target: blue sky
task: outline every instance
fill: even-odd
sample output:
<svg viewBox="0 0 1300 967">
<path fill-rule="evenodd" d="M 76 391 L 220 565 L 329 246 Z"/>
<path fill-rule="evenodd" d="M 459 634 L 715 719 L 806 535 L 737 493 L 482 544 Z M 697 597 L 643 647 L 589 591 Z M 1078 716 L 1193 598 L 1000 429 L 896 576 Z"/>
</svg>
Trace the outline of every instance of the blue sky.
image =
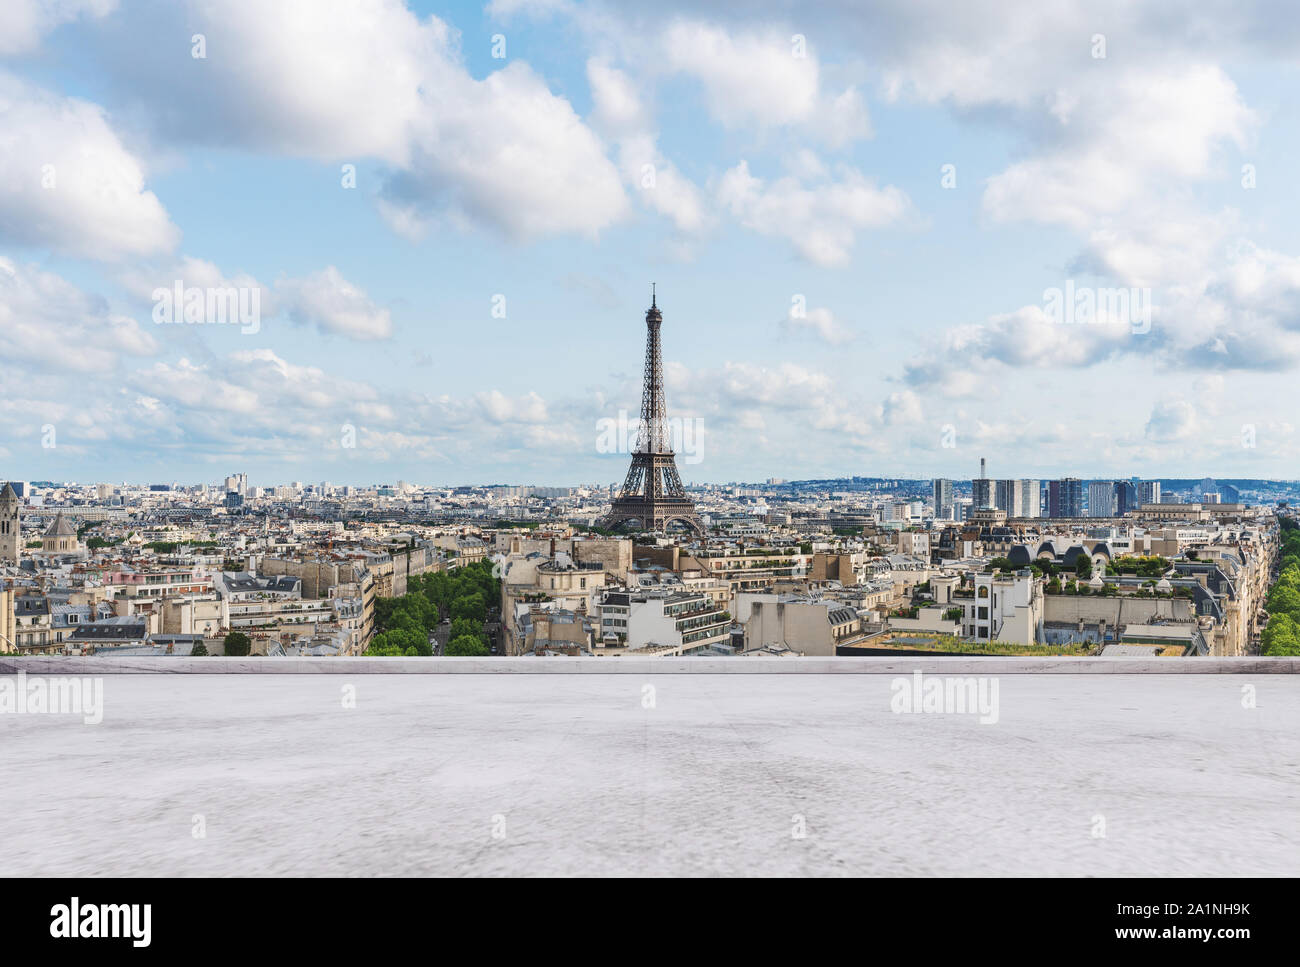
<svg viewBox="0 0 1300 967">
<path fill-rule="evenodd" d="M 994 476 L 1295 476 L 1294 371 L 1300 363 L 1300 213 L 1291 173 L 1298 144 L 1295 31 L 1274 4 L 1207 4 L 1191 19 L 1159 3 L 985 3 L 753 4 L 740 16 L 726 4 L 576 4 L 560 0 L 502 0 L 486 6 L 371 0 L 9 0 L 0 48 L 0 322 L 11 350 L 0 402 L 0 477 L 197 482 L 244 470 L 256 484 L 287 480 L 566 483 L 620 480 L 627 454 L 600 452 L 599 423 L 637 409 L 649 281 L 660 287 L 670 412 L 704 434 L 686 479 L 709 481 L 861 474 L 970 476 L 984 455 Z M 262 301 L 258 327 L 156 324 L 153 294 L 180 278 L 187 287 L 256 289 Z M 1077 290 L 1149 290 L 1151 324 L 1117 311 L 1086 325 L 1052 318 L 1044 291 L 1070 282 Z M 356 189 L 341 187 L 343 165 L 356 165 Z"/>
</svg>

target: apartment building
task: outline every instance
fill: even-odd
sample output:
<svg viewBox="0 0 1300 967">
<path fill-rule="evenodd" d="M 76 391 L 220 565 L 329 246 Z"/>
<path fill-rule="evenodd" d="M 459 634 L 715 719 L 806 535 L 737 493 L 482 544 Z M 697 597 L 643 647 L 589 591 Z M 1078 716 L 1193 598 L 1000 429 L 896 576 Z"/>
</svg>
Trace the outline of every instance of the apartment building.
<svg viewBox="0 0 1300 967">
<path fill-rule="evenodd" d="M 1044 617 L 1043 582 L 1029 570 L 1020 570 L 1012 574 L 992 573 L 977 573 L 973 575 L 973 586 L 967 591 L 953 591 L 952 603 L 962 607 L 962 636 L 978 640 L 1032 644 L 1041 641 Z"/>
<path fill-rule="evenodd" d="M 797 545 L 785 547 L 732 547 L 704 550 L 692 550 L 687 554 L 683 554 L 678 566 L 682 568 L 696 569 L 728 584 L 733 600 L 736 593 L 771 588 L 777 580 L 804 576 L 806 572 L 805 562 L 807 558 L 801 554 Z"/>
<path fill-rule="evenodd" d="M 333 608 L 329 600 L 302 598 L 300 580 L 288 576 L 264 577 L 245 572 L 223 572 L 217 583 L 217 592 L 223 603 L 224 626 L 231 629 L 272 631 L 280 626 L 330 622 L 333 617 Z"/>
<path fill-rule="evenodd" d="M 933 482 L 933 499 L 935 520 L 953 520 L 954 508 L 954 499 L 953 480 L 944 478 L 935 478 Z"/>
<path fill-rule="evenodd" d="M 788 649 L 798 654 L 809 656 L 835 656 L 837 647 L 860 643 L 865 637 L 863 620 L 857 610 L 835 600 L 816 600 L 794 595 L 782 595 L 773 600 L 763 596 L 749 602 L 748 615 L 744 625 L 744 651 L 748 653 L 768 649 Z"/>
<path fill-rule="evenodd" d="M 1078 518 L 1083 516 L 1083 490 L 1082 479 L 1069 477 L 1048 482 L 1048 518 Z"/>
<path fill-rule="evenodd" d="M 1116 486 L 1114 481 L 1090 481 L 1088 485 L 1088 497 L 1087 516 L 1092 517 L 1104 518 L 1117 516 L 1118 511 Z"/>
<path fill-rule="evenodd" d="M 707 594 L 699 591 L 609 590 L 602 594 L 598 609 L 601 648 L 633 652 L 652 646 L 665 647 L 679 655 L 716 648 L 729 647 L 731 616 Z"/>
<path fill-rule="evenodd" d="M 1007 518 L 1035 518 L 1040 516 L 1040 485 L 1038 480 L 1024 479 L 1007 479 L 994 481 L 993 508 L 1005 511 Z"/>
<path fill-rule="evenodd" d="M 527 649 L 527 620 L 533 605 L 547 601 L 551 609 L 590 615 L 595 613 L 595 603 L 603 589 L 618 582 L 617 577 L 609 571 L 603 555 L 597 554 L 598 560 L 578 561 L 569 552 L 557 551 L 553 557 L 539 551 L 522 552 L 523 542 L 517 539 L 511 543 L 512 551 L 497 562 L 501 583 L 502 644 L 506 655 L 524 654 Z"/>
</svg>

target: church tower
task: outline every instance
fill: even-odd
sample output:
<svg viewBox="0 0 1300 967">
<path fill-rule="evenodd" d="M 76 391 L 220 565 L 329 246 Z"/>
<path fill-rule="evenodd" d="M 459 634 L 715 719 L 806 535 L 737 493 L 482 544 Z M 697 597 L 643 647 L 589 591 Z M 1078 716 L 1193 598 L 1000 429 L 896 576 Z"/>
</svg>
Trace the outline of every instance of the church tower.
<svg viewBox="0 0 1300 967">
<path fill-rule="evenodd" d="M 0 563 L 19 564 L 22 546 L 21 537 L 21 503 L 12 486 L 7 482 L 0 494 Z"/>
</svg>

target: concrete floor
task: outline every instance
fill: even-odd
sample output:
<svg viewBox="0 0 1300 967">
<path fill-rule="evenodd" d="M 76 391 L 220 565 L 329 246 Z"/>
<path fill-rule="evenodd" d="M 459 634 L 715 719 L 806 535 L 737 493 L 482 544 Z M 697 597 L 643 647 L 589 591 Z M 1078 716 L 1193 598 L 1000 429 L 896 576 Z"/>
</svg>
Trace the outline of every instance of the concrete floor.
<svg viewBox="0 0 1300 967">
<path fill-rule="evenodd" d="M 89 727 L 73 716 L 0 714 L 0 816 L 4 816 L 0 875 L 904 875 L 1251 875 L 1300 873 L 1300 680 L 1293 676 L 1002 675 L 998 724 L 958 714 L 896 715 L 890 711 L 890 677 L 871 675 L 584 675 L 105 676 L 103 724 Z M 1257 708 L 1242 708 L 1242 686 L 1257 688 Z M 655 708 L 642 707 L 644 685 L 655 688 Z M 356 708 L 342 707 L 346 688 L 355 688 Z"/>
</svg>

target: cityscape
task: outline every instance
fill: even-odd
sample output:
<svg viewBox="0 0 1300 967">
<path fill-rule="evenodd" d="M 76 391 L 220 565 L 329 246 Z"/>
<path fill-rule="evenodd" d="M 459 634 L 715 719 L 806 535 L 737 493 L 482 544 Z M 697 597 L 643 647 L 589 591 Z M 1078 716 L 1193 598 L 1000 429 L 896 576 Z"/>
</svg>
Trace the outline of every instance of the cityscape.
<svg viewBox="0 0 1300 967">
<path fill-rule="evenodd" d="M 241 471 L 216 484 L 82 485 L 10 480 L 0 492 L 0 647 L 12 654 L 117 657 L 806 657 L 981 654 L 1184 658 L 1300 655 L 1300 533 L 1291 510 L 1295 481 L 1239 480 L 990 478 L 985 457 L 971 480 L 852 478 L 688 486 L 681 481 L 665 387 L 662 312 L 653 291 L 647 311 L 642 400 L 626 477 L 620 486 L 420 485 L 403 480 L 364 487 L 317 482 L 257 486 Z"/>
<path fill-rule="evenodd" d="M 1274 891 L 1251 881 L 1300 873 L 1295 786 L 1300 750 L 1300 191 L 1300 36 L 1294 12 L 1269 0 L 837 0 L 633 3 L 626 0 L 0 0 L 0 815 L 5 816 L 0 878 L 17 938 L 94 957 L 108 947 L 248 955 L 251 927 L 214 925 L 216 903 L 261 915 L 364 900 L 414 901 L 435 917 L 388 915 L 380 926 L 276 929 L 272 953 L 374 956 L 376 937 L 425 945 L 444 903 L 433 880 L 467 879 L 620 879 L 619 913 L 664 907 L 633 880 L 880 878 L 870 910 L 891 934 L 1014 949 L 1215 946 L 1284 935 Z"/>
<path fill-rule="evenodd" d="M 645 390 L 630 470 L 621 486 L 421 485 L 401 480 L 364 487 L 300 482 L 257 487 L 240 471 L 213 485 L 8 482 L 0 493 L 0 551 L 4 580 L 0 641 L 11 654 L 117 657 L 138 656 L 860 656 L 889 653 L 1197 656 L 1300 655 L 1300 643 L 1283 607 L 1270 634 L 1268 601 L 1289 551 L 1295 481 L 1198 479 L 995 479 L 981 457 L 978 476 L 968 480 L 836 479 L 684 486 L 672 444 L 662 370 L 661 311 L 648 308 Z M 1273 597 L 1283 602 L 1292 578 Z"/>
</svg>

